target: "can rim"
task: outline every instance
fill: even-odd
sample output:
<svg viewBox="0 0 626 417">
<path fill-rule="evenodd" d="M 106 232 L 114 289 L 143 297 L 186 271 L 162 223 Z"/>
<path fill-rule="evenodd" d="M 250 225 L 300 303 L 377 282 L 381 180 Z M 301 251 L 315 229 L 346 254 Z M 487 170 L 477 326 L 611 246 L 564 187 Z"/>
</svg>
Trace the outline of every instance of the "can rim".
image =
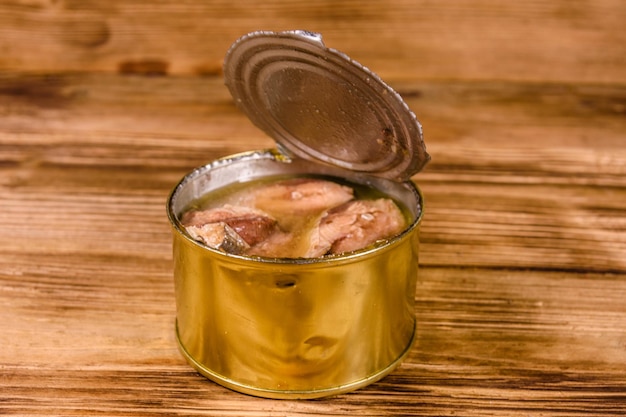
<svg viewBox="0 0 626 417">
<path fill-rule="evenodd" d="M 413 181 L 403 181 L 415 197 L 419 205 L 419 212 L 407 227 L 400 233 L 392 237 L 374 243 L 358 250 L 312 258 L 265 257 L 233 254 L 224 252 L 218 249 L 212 248 L 194 239 L 186 233 L 184 227 L 180 222 L 174 208 L 174 201 L 176 197 L 186 184 L 200 174 L 241 159 L 269 159 L 279 162 L 290 163 L 290 160 L 285 160 L 283 155 L 273 149 L 244 152 L 219 158 L 207 164 L 196 168 L 184 176 L 169 194 L 166 206 L 167 215 L 171 225 L 177 233 L 184 237 L 186 241 L 220 256 L 246 263 L 289 265 L 306 265 L 353 262 L 396 245 L 409 237 L 413 230 L 419 226 L 422 220 L 424 212 L 424 200 L 422 192 Z"/>
</svg>

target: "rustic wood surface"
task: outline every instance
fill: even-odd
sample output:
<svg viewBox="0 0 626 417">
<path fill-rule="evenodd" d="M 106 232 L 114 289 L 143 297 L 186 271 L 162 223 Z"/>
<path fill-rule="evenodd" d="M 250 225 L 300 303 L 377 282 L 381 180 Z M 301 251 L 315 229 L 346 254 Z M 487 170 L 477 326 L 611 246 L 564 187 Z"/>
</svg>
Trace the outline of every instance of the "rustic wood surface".
<svg viewBox="0 0 626 417">
<path fill-rule="evenodd" d="M 487 0 L 441 1 L 252 2 L 200 1 L 8 0 L 0 4 L 0 415 L 213 416 L 396 415 L 612 416 L 626 414 L 626 30 L 626 3 L 620 0 L 499 2 Z M 418 341 L 405 362 L 391 376 L 356 392 L 315 401 L 273 401 L 234 393 L 199 376 L 183 360 L 174 342 L 174 299 L 170 231 L 165 212 L 166 195 L 186 172 L 215 158 L 245 150 L 274 146 L 236 110 L 221 78 L 221 61 L 230 43 L 251 30 L 298 28 L 322 32 L 327 45 L 342 50 L 378 73 L 403 96 L 422 122 L 432 163 L 414 178 L 426 196 L 417 294 Z"/>
</svg>

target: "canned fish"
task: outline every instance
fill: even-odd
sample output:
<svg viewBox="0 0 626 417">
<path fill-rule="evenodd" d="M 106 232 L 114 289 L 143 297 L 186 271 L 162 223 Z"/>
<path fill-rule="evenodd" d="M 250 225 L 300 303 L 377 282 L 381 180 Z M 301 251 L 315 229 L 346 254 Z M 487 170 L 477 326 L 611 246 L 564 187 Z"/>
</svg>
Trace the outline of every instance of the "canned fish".
<svg viewBox="0 0 626 417">
<path fill-rule="evenodd" d="M 423 196 L 410 178 L 428 162 L 419 123 L 398 95 L 371 72 L 340 53 L 324 46 L 318 34 L 295 32 L 257 32 L 244 36 L 231 47 L 225 61 L 225 80 L 237 104 L 256 125 L 276 139 L 277 149 L 252 151 L 225 157 L 193 170 L 180 181 L 168 198 L 167 213 L 173 228 L 174 274 L 177 310 L 176 331 L 181 353 L 198 371 L 219 384 L 239 392 L 269 398 L 313 398 L 347 392 L 369 384 L 390 373 L 408 353 L 415 336 L 414 298 L 418 271 L 419 227 L 423 212 Z M 379 219 L 384 218 L 384 233 L 371 236 L 361 230 Z M 310 189 L 317 199 L 305 201 L 301 206 L 313 214 L 306 221 L 296 205 Z M 276 183 L 281 187 L 306 184 L 308 188 L 289 188 L 290 197 L 281 203 Z M 300 240 L 292 240 L 292 224 L 308 224 Z M 232 193 L 246 185 L 253 187 L 247 194 Z M 402 219 L 393 214 L 397 208 Z"/>
</svg>

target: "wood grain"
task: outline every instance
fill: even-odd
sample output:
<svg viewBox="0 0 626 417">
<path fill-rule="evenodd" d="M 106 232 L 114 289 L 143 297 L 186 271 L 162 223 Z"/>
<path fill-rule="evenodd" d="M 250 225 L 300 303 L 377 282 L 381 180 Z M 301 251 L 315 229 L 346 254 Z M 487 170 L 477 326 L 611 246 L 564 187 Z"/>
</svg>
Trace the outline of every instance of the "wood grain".
<svg viewBox="0 0 626 417">
<path fill-rule="evenodd" d="M 15 0 L 0 6 L 0 415 L 93 416 L 307 416 L 311 415 L 416 416 L 614 416 L 626 413 L 626 152 L 626 81 L 622 2 L 471 2 L 346 2 L 336 5 L 270 1 L 253 8 L 249 2 L 128 2 Z M 188 366 L 176 349 L 170 230 L 164 207 L 168 194 L 185 173 L 220 156 L 274 145 L 236 109 L 221 79 L 220 60 L 231 41 L 249 29 L 305 26 L 323 31 L 328 44 L 345 51 L 380 74 L 401 93 L 422 123 L 432 161 L 415 179 L 427 198 L 422 228 L 416 314 L 419 325 L 418 340 L 405 363 L 382 381 L 350 394 L 314 401 L 269 401 L 234 393 L 201 377 Z"/>
<path fill-rule="evenodd" d="M 23 71 L 55 72 L 96 71 L 149 74 L 215 74 L 220 72 L 222 59 L 229 45 L 242 34 L 257 30 L 283 30 L 304 29 L 323 33 L 329 46 L 349 52 L 353 58 L 373 68 L 384 78 L 491 80 L 513 80 L 624 83 L 626 58 L 623 52 L 626 35 L 623 29 L 626 6 L 621 0 L 505 2 L 476 0 L 470 2 L 389 0 L 382 4 L 376 0 L 335 2 L 327 0 L 315 2 L 274 0 L 259 2 L 248 0 L 235 2 L 218 0 L 207 2 L 196 1 L 144 0 L 115 1 L 97 0 L 8 0 L 0 8 L 0 68 Z"/>
</svg>

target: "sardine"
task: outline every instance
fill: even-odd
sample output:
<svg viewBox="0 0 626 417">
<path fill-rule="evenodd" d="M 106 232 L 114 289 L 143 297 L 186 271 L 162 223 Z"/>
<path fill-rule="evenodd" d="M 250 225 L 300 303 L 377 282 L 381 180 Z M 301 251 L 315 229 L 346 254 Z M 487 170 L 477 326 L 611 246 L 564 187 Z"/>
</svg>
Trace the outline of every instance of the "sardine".
<svg viewBox="0 0 626 417">
<path fill-rule="evenodd" d="M 242 254 L 247 251 L 250 247 L 242 237 L 224 222 L 215 222 L 202 225 L 195 225 L 187 226 L 186 230 L 193 239 L 203 243 L 212 248 L 222 250 L 228 253 L 235 254 Z"/>
<path fill-rule="evenodd" d="M 329 254 L 337 254 L 361 249 L 379 240 L 391 237 L 401 232 L 407 224 L 402 213 L 395 203 L 389 199 L 378 199 L 376 200 L 359 200 L 351 201 L 328 211 L 321 217 L 318 224 L 311 232 L 309 236 L 309 247 L 304 257 L 317 257 Z"/>
<path fill-rule="evenodd" d="M 335 207 L 353 199 L 354 197 L 352 188 L 326 180 L 305 178 L 298 178 L 277 182 L 258 189 L 254 195 L 254 206 L 263 211 L 269 213 L 277 218 L 282 218 L 283 214 L 291 215 L 306 215 L 310 213 L 318 214 L 330 208 Z"/>
<path fill-rule="evenodd" d="M 218 225 L 222 224 L 229 227 L 207 227 L 202 230 L 203 241 L 210 241 L 214 245 L 219 244 L 220 239 L 225 239 L 234 243 L 241 239 L 249 247 L 265 240 L 269 236 L 275 232 L 277 228 L 277 221 L 262 211 L 247 207 L 225 205 L 224 207 L 202 210 L 192 210 L 185 213 L 181 218 L 181 222 L 191 234 L 190 229 L 216 224 Z M 209 237 L 205 234 L 212 232 L 216 233 L 216 237 Z M 198 229 L 192 232 L 198 234 Z M 233 234 L 237 235 L 238 239 L 231 235 Z"/>
</svg>

